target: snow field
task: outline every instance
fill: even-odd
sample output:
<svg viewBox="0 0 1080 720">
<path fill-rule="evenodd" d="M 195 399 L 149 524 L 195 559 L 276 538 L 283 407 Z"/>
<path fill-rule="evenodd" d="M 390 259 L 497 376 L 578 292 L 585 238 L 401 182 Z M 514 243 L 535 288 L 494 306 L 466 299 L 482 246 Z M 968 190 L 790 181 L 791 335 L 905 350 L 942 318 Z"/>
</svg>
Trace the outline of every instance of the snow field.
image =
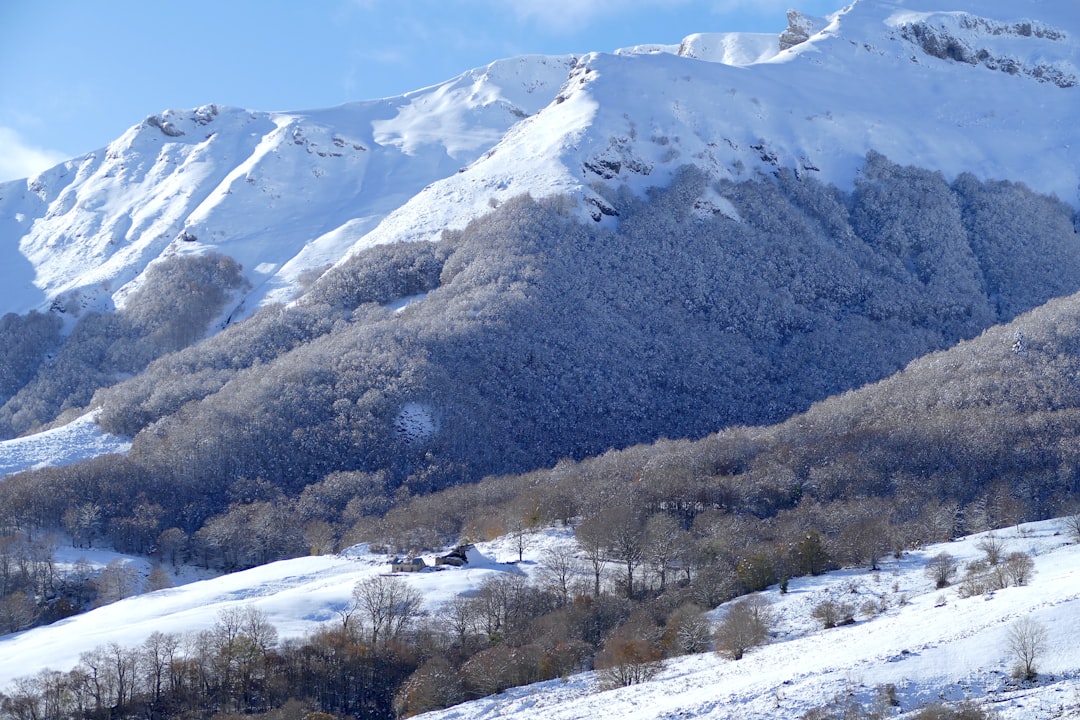
<svg viewBox="0 0 1080 720">
<path fill-rule="evenodd" d="M 69 464 L 107 453 L 125 453 L 130 447 L 130 441 L 105 433 L 98 428 L 93 419 L 93 412 L 82 416 L 62 426 L 24 437 L 0 442 L 0 482 L 4 476 L 28 469 Z"/>
</svg>

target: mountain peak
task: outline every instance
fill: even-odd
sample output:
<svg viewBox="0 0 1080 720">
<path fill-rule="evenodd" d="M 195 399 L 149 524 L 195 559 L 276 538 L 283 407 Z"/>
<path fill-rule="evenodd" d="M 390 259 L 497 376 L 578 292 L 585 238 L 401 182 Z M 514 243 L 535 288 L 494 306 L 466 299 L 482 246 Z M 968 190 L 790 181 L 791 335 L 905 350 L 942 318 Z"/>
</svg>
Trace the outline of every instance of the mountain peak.
<svg viewBox="0 0 1080 720">
<path fill-rule="evenodd" d="M 437 238 L 444 228 L 458 228 L 512 196 L 566 194 L 579 198 L 581 218 L 618 223 L 603 195 L 623 185 L 638 193 L 666 184 L 677 170 L 691 164 L 717 180 L 734 181 L 787 169 L 850 189 L 868 151 L 954 176 L 967 170 L 984 179 L 1014 179 L 1078 205 L 1080 177 L 1071 151 L 1080 139 L 1073 119 L 1079 62 L 1076 13 L 1035 1 L 857 0 L 826 18 L 790 11 L 782 34 L 704 33 L 690 35 L 677 46 L 641 45 L 611 54 L 506 58 L 403 96 L 298 112 L 260 112 L 214 105 L 151 115 L 101 151 L 68 161 L 28 182 L 0 184 L 0 240 L 6 288 L 3 312 L 51 307 L 55 298 L 77 293 L 81 301 L 62 305 L 104 309 L 123 304 L 124 288 L 163 254 L 220 251 L 240 261 L 253 288 L 239 316 L 267 302 L 286 302 L 294 298 L 303 279 L 374 243 Z"/>
</svg>

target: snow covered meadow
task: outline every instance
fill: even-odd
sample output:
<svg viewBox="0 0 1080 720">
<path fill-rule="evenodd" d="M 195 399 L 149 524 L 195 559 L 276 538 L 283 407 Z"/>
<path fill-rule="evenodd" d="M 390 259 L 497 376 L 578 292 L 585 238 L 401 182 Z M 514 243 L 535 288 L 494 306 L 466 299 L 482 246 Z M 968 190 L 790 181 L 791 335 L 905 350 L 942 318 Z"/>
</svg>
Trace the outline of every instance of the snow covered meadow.
<svg viewBox="0 0 1080 720">
<path fill-rule="evenodd" d="M 770 643 L 733 662 L 710 653 L 674 659 L 650 682 L 602 692 L 596 674 L 589 673 L 511 691 L 424 716 L 449 720 L 513 719 L 642 718 L 794 718 L 838 700 L 872 703 L 878 694 L 892 685 L 900 714 L 933 702 L 972 700 L 1000 712 L 1002 720 L 1076 717 L 1080 712 L 1080 579 L 1080 546 L 1069 542 L 1058 521 L 1047 521 L 996 532 L 1008 551 L 1031 552 L 1037 569 L 1029 584 L 962 599 L 954 586 L 938 590 L 923 570 L 928 559 L 945 550 L 963 563 L 983 556 L 977 545 L 985 534 L 927 548 L 884 561 L 879 571 L 845 570 L 791 581 L 787 595 L 773 587 L 764 593 L 779 618 Z M 1010 677 L 1015 660 L 1007 647 L 1010 624 L 1020 618 L 1032 618 L 1048 630 L 1048 643 L 1037 663 L 1040 679 L 1029 687 Z M 855 624 L 824 631 L 811 613 L 825 598 L 854 603 L 856 609 L 869 600 L 887 608 L 872 617 L 857 612 Z M 710 614 L 715 620 L 725 613 L 724 605 Z"/>
</svg>

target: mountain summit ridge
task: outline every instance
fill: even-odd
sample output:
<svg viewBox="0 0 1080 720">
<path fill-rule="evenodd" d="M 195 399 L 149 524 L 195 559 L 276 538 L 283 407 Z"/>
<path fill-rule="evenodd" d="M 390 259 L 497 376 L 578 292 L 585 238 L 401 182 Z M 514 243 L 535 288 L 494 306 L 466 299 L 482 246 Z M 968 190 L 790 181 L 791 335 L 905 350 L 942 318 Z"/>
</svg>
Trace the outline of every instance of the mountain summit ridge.
<svg viewBox="0 0 1080 720">
<path fill-rule="evenodd" d="M 237 318 L 268 302 L 290 301 L 311 275 L 375 243 L 436 238 L 447 227 L 459 228 L 512 196 L 568 193 L 582 200 L 581 215 L 616 223 L 597 187 L 627 184 L 638 192 L 667 183 L 678 168 L 694 164 L 715 179 L 740 180 L 786 167 L 849 188 L 867 151 L 876 150 L 896 162 L 940 171 L 951 177 L 968 170 L 981 178 L 1020 181 L 1078 206 L 1080 179 L 1074 157 L 1080 134 L 1071 119 L 1080 59 L 1077 21 L 1066 12 L 1036 2 L 1000 3 L 858 0 L 826 18 L 790 17 L 797 41 L 782 51 L 778 35 L 703 32 L 676 46 L 645 45 L 609 54 L 511 57 L 403 96 L 301 112 L 259 112 L 214 105 L 150 116 L 104 149 L 70 160 L 29 179 L 0 185 L 0 247 L 4 248 L 2 313 L 57 307 L 104 310 L 120 305 L 150 262 L 170 254 L 216 250 L 239 260 L 252 287 Z"/>
</svg>

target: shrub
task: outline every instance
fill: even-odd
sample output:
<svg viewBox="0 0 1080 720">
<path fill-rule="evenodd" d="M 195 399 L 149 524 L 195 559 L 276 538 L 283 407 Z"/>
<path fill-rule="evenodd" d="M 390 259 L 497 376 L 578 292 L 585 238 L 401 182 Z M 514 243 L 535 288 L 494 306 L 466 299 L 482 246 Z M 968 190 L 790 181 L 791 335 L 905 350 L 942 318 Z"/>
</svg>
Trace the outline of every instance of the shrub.
<svg viewBox="0 0 1080 720">
<path fill-rule="evenodd" d="M 825 629 L 830 629 L 840 625 L 853 624 L 855 611 L 852 604 L 826 599 L 812 609 L 811 614 L 814 618 L 820 621 Z"/>
<path fill-rule="evenodd" d="M 995 566 L 999 564 L 1004 550 L 1004 542 L 994 534 L 990 533 L 978 541 L 976 547 L 985 554 L 986 562 L 991 566 Z"/>
<path fill-rule="evenodd" d="M 759 595 L 754 595 L 732 603 L 715 631 L 714 638 L 717 652 L 728 659 L 740 660 L 749 649 L 765 644 L 768 640 L 769 632 L 776 621 L 767 600 Z"/>
<path fill-rule="evenodd" d="M 1034 571 L 1034 562 L 1030 555 L 1021 551 L 1016 551 L 1007 554 L 1003 561 L 1004 570 L 1008 580 L 1014 585 L 1021 586 L 1026 584 Z"/>
<path fill-rule="evenodd" d="M 955 707 L 951 708 L 942 704 L 932 704 L 921 709 L 913 716 L 913 720 L 987 720 L 992 716 L 968 700 Z"/>
<path fill-rule="evenodd" d="M 664 629 L 663 643 L 667 656 L 673 656 L 704 652 L 710 643 L 711 630 L 710 623 L 701 608 L 695 605 L 682 605 L 670 614 Z"/>
<path fill-rule="evenodd" d="M 656 627 L 640 616 L 634 616 L 609 638 L 595 658 L 595 667 L 599 672 L 602 685 L 609 688 L 622 687 L 647 681 L 656 675 L 663 667 L 663 652 Z"/>
<path fill-rule="evenodd" d="M 948 586 L 952 577 L 956 572 L 958 568 L 958 563 L 952 555 L 946 552 L 941 552 L 928 561 L 925 569 L 926 573 L 935 583 L 935 587 L 940 589 Z"/>
</svg>

